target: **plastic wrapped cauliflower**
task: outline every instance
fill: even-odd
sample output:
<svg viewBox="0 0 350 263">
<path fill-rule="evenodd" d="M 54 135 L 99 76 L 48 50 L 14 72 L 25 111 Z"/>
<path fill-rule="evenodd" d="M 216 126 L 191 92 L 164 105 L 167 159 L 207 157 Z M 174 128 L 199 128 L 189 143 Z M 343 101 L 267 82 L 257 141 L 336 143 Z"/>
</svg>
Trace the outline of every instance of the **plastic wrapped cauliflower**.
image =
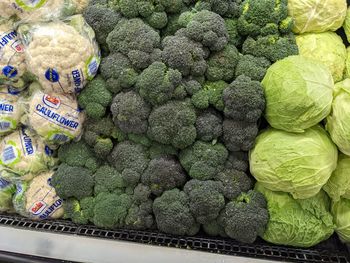
<svg viewBox="0 0 350 263">
<path fill-rule="evenodd" d="M 27 112 L 22 119 L 22 122 L 32 128 L 44 141 L 44 142 L 52 147 L 63 144 L 81 136 L 83 123 L 85 119 L 85 114 L 78 107 L 78 103 L 75 97 L 70 95 L 53 93 L 47 94 L 40 90 L 35 90 L 32 94 L 28 101 L 27 106 L 28 111 Z"/>
<path fill-rule="evenodd" d="M 22 128 L 4 137 L 0 143 L 0 166 L 1 175 L 4 179 L 12 182 L 21 181 L 28 181 L 37 175 L 48 170 L 56 164 L 56 160 L 53 156 L 53 151 L 40 140 L 37 136 L 33 136 L 28 129 L 22 127 Z"/>
<path fill-rule="evenodd" d="M 39 175 L 29 182 L 19 183 L 16 184 L 17 191 L 13 199 L 13 204 L 16 212 L 23 216 L 33 219 L 37 220 L 52 219 L 57 219 L 62 217 L 64 212 L 62 206 L 63 200 L 57 195 L 55 190 L 51 184 L 51 179 L 54 172 L 50 171 Z"/>
<path fill-rule="evenodd" d="M 18 35 L 11 20 L 6 20 L 0 19 L 0 84 L 15 84 L 18 86 L 18 82 L 22 83 L 21 77 L 25 74 L 26 70 L 24 47 L 20 40 Z M 24 86 L 24 84 L 19 84 L 19 86 Z"/>
<path fill-rule="evenodd" d="M 16 190 L 15 185 L 11 183 L 0 177 L 0 212 L 13 212 L 12 197 Z"/>
<path fill-rule="evenodd" d="M 44 23 L 37 23 L 20 26 L 19 31 L 24 43 L 28 70 L 35 75 L 45 91 L 46 92 L 69 93 L 77 93 L 81 91 L 89 80 L 90 80 L 96 75 L 100 61 L 100 53 L 95 38 L 94 32 L 81 15 L 76 15 L 63 22 L 59 21 Z"/>
</svg>

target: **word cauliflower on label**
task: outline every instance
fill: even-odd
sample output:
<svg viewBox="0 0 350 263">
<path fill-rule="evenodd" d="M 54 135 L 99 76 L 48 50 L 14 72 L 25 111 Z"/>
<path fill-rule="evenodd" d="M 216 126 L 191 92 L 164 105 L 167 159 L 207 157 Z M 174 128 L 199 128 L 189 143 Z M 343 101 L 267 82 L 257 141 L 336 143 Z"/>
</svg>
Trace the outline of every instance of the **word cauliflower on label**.
<svg viewBox="0 0 350 263">
<path fill-rule="evenodd" d="M 19 97 L 18 93 L 14 92 L 9 88 L 4 88 L 0 89 L 0 135 L 4 135 L 15 130 L 19 124 L 22 111 L 21 111 L 19 103 L 18 104 Z"/>
</svg>

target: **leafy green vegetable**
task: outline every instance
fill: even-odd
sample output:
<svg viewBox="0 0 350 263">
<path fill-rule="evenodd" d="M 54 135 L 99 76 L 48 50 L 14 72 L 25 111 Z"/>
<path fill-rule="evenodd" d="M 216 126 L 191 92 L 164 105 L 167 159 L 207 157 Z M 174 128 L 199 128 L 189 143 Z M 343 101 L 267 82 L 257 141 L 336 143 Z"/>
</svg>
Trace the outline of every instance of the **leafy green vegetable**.
<svg viewBox="0 0 350 263">
<path fill-rule="evenodd" d="M 335 230 L 339 237 L 342 242 L 349 243 L 350 241 L 350 200 L 348 199 L 340 199 L 340 200 L 332 205 L 332 209 L 331 210 L 334 218 L 334 222 L 336 226 Z"/>
</svg>

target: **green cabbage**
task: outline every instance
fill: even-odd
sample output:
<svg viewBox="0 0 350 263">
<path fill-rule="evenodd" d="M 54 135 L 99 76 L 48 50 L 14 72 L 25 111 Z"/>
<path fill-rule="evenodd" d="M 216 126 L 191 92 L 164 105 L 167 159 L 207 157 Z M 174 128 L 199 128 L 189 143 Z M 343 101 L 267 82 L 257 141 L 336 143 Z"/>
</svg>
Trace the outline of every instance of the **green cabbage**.
<svg viewBox="0 0 350 263">
<path fill-rule="evenodd" d="M 346 16 L 347 4 L 347 0 L 288 0 L 288 8 L 289 14 L 294 20 L 294 25 L 293 32 L 299 34 L 309 32 L 319 33 L 329 31 L 335 31 L 340 28 L 343 24 L 344 20 Z"/>
<path fill-rule="evenodd" d="M 335 85 L 334 98 L 332 106 L 331 114 L 327 118 L 326 128 L 330 134 L 332 139 L 334 143 L 338 146 L 339 150 L 345 154 L 350 155 L 350 79 L 347 79 L 342 82 L 340 82 Z"/>
<path fill-rule="evenodd" d="M 343 24 L 344 29 L 348 42 L 350 42 L 350 7 L 349 7 L 346 13 L 346 17 L 345 19 L 344 26 Z"/>
<path fill-rule="evenodd" d="M 311 247 L 329 238 L 333 233 L 335 228 L 330 210 L 330 200 L 324 191 L 320 191 L 316 196 L 307 199 L 299 200 L 293 199 L 291 195 L 281 192 L 274 192 L 264 188 L 261 184 L 257 183 L 255 189 L 263 194 L 267 201 L 270 218 L 265 232 L 262 236 L 263 239 L 274 244 L 301 247 Z"/>
<path fill-rule="evenodd" d="M 350 200 L 348 199 L 340 199 L 340 200 L 332 205 L 332 209 L 331 210 L 334 218 L 334 222 L 336 226 L 335 230 L 341 240 L 345 243 L 350 243 Z"/>
<path fill-rule="evenodd" d="M 333 94 L 334 85 L 332 76 L 328 69 L 323 65 L 312 60 L 301 56 L 291 56 L 273 64 L 267 71 L 266 75 L 262 82 L 265 93 L 266 101 L 266 105 L 265 116 L 270 125 L 275 128 L 285 130 L 291 132 L 302 132 L 306 129 L 315 125 L 329 115 L 333 98 Z"/>
<path fill-rule="evenodd" d="M 342 80 L 345 67 L 345 62 L 347 57 L 347 53 L 346 48 L 340 36 L 333 32 L 326 32 L 322 33 L 310 33 L 296 36 L 296 40 L 299 50 L 300 55 L 310 58 L 325 65 L 329 69 L 332 74 L 334 81 L 337 82 Z"/>
<path fill-rule="evenodd" d="M 350 78 L 350 47 L 348 47 L 347 50 L 347 55 L 346 62 L 344 78 Z"/>
<path fill-rule="evenodd" d="M 265 187 L 273 191 L 279 191 L 291 193 L 294 198 L 299 199 L 305 199 L 316 195 L 326 183 L 335 169 L 336 169 L 338 152 L 336 147 L 332 142 L 325 131 L 320 126 L 316 126 L 305 131 L 305 133 L 291 133 L 271 128 L 263 132 L 257 137 L 255 146 L 250 153 L 250 170 L 252 175 Z"/>
</svg>

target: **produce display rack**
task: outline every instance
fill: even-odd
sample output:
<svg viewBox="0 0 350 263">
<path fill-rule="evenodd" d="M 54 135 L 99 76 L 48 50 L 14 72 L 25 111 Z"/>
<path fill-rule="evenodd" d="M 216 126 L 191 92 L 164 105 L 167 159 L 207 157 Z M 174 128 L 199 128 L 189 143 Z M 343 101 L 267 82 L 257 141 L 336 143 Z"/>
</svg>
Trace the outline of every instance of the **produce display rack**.
<svg viewBox="0 0 350 263">
<path fill-rule="evenodd" d="M 203 235 L 199 235 L 195 237 L 173 236 L 157 232 L 128 230 L 107 230 L 88 225 L 79 226 L 69 221 L 62 220 L 52 221 L 35 221 L 15 215 L 0 215 L 0 262 L 65 262 L 66 258 L 62 257 L 57 261 L 53 258 L 49 260 L 40 258 L 40 253 L 32 255 L 24 256 L 25 252 L 20 248 L 11 251 L 1 252 L 3 249 L 1 242 L 6 242 L 4 235 L 5 231 L 9 230 L 14 231 L 21 231 L 19 238 L 24 238 L 23 231 L 31 232 L 31 234 L 40 235 L 44 235 L 47 233 L 56 234 L 59 242 L 60 237 L 74 237 L 84 238 L 96 244 L 101 240 L 106 241 L 120 242 L 131 245 L 141 243 L 143 247 L 157 248 L 158 251 L 169 252 L 165 248 L 183 252 L 196 252 L 197 261 L 206 262 L 203 258 L 203 254 L 214 255 L 219 259 L 224 256 L 226 260 L 217 262 L 231 262 L 227 260 L 232 258 L 233 262 L 268 262 L 272 261 L 287 262 L 311 262 L 350 263 L 350 254 L 345 245 L 341 244 L 337 237 L 335 236 L 313 248 L 307 249 L 294 248 L 272 245 L 259 240 L 253 244 L 242 244 L 231 239 L 219 238 L 210 238 Z M 14 258 L 22 258 L 23 261 L 14 260 Z M 62 251 L 62 255 L 67 254 L 67 251 Z M 155 246 L 167 247 L 161 249 Z M 136 254 L 141 251 L 135 251 Z"/>
</svg>

